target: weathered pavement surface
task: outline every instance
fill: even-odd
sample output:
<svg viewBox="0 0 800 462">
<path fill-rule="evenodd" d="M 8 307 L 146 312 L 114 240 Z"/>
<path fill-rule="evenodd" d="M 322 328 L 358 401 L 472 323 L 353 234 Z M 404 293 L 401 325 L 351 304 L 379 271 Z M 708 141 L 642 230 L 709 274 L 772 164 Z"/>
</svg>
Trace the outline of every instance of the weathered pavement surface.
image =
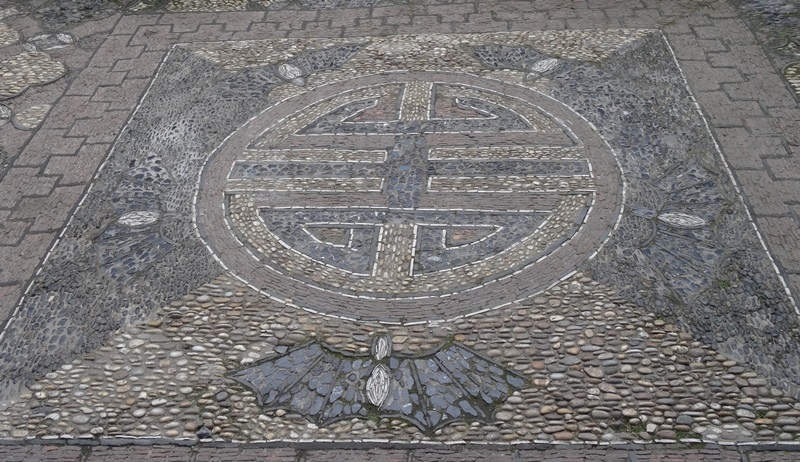
<svg viewBox="0 0 800 462">
<path fill-rule="evenodd" d="M 786 461 L 800 459 L 800 227 L 800 5 L 792 1 L 636 2 L 313 0 L 1 1 L 0 10 L 0 460 L 625 460 Z"/>
</svg>

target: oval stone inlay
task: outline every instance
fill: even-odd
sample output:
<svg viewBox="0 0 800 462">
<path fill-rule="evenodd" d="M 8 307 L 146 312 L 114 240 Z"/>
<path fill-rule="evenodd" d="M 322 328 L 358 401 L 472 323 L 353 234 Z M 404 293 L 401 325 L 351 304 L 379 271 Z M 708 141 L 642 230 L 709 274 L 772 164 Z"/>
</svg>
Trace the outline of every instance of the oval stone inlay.
<svg viewBox="0 0 800 462">
<path fill-rule="evenodd" d="M 372 346 L 372 354 L 375 359 L 379 361 L 385 358 L 389 355 L 391 347 L 391 342 L 389 338 L 385 336 L 379 336 L 374 342 Z"/>
<path fill-rule="evenodd" d="M 658 220 L 669 225 L 679 228 L 690 229 L 698 228 L 708 225 L 707 221 L 699 217 L 690 214 L 679 212 L 669 212 L 658 215 Z"/>
<path fill-rule="evenodd" d="M 129 212 L 123 215 L 118 219 L 118 223 L 125 226 L 133 227 L 146 226 L 157 222 L 160 216 L 158 212 L 150 211 L 132 211 L 134 212 Z"/>
<path fill-rule="evenodd" d="M 388 368 L 384 364 L 379 364 L 372 372 L 366 384 L 366 392 L 368 400 L 375 406 L 380 406 L 384 401 L 388 395 L 391 380 Z"/>
</svg>

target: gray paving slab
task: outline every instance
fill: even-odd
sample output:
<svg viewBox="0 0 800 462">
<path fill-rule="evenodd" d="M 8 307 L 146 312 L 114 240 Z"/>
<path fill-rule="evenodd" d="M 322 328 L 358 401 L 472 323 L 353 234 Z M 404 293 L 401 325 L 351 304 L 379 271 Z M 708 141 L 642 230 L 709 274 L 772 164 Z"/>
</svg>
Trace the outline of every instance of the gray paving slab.
<svg viewBox="0 0 800 462">
<path fill-rule="evenodd" d="M 800 122 L 798 7 L 792 1 L 670 2 L 464 2 L 369 0 L 85 0 L 20 2 L 0 2 L 0 431 L 3 460 L 255 460 L 504 458 L 511 460 L 791 460 L 800 432 L 800 358 L 798 217 Z"/>
</svg>

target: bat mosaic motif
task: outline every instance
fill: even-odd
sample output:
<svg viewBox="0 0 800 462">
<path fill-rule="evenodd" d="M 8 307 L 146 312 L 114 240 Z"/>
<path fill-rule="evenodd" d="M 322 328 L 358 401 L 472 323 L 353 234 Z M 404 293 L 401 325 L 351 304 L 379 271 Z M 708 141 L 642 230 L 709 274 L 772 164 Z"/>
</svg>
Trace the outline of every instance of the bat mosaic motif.
<svg viewBox="0 0 800 462">
<path fill-rule="evenodd" d="M 266 409 L 290 409 L 305 416 L 319 426 L 324 426 L 339 420 L 372 415 L 406 420 L 428 434 L 454 421 L 491 420 L 494 408 L 527 382 L 524 378 L 458 343 L 446 343 L 421 356 L 391 355 L 391 340 L 381 335 L 373 343 L 370 355 L 356 356 L 334 350 L 314 342 L 230 375 L 234 379 L 255 391 L 260 405 Z"/>
</svg>

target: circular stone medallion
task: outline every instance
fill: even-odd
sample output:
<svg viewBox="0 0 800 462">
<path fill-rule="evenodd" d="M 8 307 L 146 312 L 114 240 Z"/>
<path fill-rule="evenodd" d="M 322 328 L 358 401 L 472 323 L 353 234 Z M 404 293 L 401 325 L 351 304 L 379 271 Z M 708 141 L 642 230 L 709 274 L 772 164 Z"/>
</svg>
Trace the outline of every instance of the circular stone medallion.
<svg viewBox="0 0 800 462">
<path fill-rule="evenodd" d="M 429 72 L 362 77 L 313 89 L 266 110 L 228 138 L 205 164 L 196 201 L 197 223 L 201 236 L 228 270 L 264 294 L 310 311 L 364 320 L 404 322 L 448 319 L 495 308 L 530 296 L 561 280 L 597 251 L 619 217 L 622 187 L 618 165 L 608 146 L 587 123 L 560 103 L 530 89 L 472 76 Z"/>
</svg>

